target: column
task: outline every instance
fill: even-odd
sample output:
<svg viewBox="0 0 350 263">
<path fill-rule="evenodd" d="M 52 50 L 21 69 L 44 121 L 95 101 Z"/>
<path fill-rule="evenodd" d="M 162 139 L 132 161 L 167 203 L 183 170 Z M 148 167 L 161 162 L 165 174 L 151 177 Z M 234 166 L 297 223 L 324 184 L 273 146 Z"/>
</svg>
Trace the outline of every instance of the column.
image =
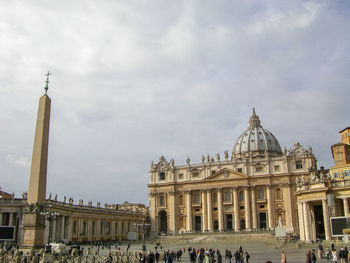
<svg viewBox="0 0 350 263">
<path fill-rule="evenodd" d="M 4 214 L 0 212 L 0 227 L 2 225 L 3 215 Z"/>
<path fill-rule="evenodd" d="M 87 235 L 88 241 L 91 241 L 92 239 L 92 219 L 90 218 L 88 218 L 87 225 Z M 114 229 L 114 225 L 110 226 Z M 111 232 L 113 233 L 113 237 L 115 232 Z"/>
<path fill-rule="evenodd" d="M 275 226 L 274 221 L 274 216 L 273 201 L 272 190 L 270 185 L 268 186 L 267 187 L 267 193 L 268 211 L 268 226 L 270 230 L 273 230 Z"/>
<path fill-rule="evenodd" d="M 9 226 L 13 226 L 13 214 L 11 211 L 9 214 Z"/>
<path fill-rule="evenodd" d="M 305 240 L 305 234 L 304 219 L 303 208 L 303 204 L 302 202 L 298 202 L 298 212 L 299 228 L 300 240 Z"/>
<path fill-rule="evenodd" d="M 309 206 L 308 202 L 304 202 L 303 205 L 304 220 L 305 234 L 305 240 L 306 242 L 310 242 L 311 240 L 311 236 L 310 221 L 309 210 Z"/>
<path fill-rule="evenodd" d="M 208 223 L 207 214 L 208 216 L 207 208 L 206 191 L 207 190 L 202 190 L 201 194 L 202 196 L 202 232 L 204 232 L 208 230 Z"/>
<path fill-rule="evenodd" d="M 187 211 L 186 216 L 186 228 L 187 232 L 192 232 L 192 204 L 191 195 L 191 191 L 186 191 L 186 207 Z"/>
<path fill-rule="evenodd" d="M 170 213 L 169 218 L 170 223 L 169 225 L 169 229 L 172 234 L 175 234 L 176 232 L 176 210 L 175 195 L 175 191 L 171 191 L 168 193 L 169 201 L 169 209 Z"/>
<path fill-rule="evenodd" d="M 291 185 L 289 184 L 282 188 L 281 187 L 281 191 L 283 188 L 283 194 L 284 200 L 286 207 L 285 221 L 287 231 L 293 232 L 294 228 L 293 227 L 293 204 L 292 206 L 293 199 L 291 195 L 291 188 L 290 190 Z"/>
<path fill-rule="evenodd" d="M 327 200 L 325 199 L 322 200 L 323 215 L 325 231 L 325 236 L 326 240 L 331 240 L 331 235 L 330 220 L 328 208 L 327 204 Z"/>
<path fill-rule="evenodd" d="M 224 222 L 223 224 L 223 203 L 222 192 L 222 188 L 219 188 L 218 191 L 218 223 L 219 231 L 223 231 L 224 227 L 223 229 Z"/>
<path fill-rule="evenodd" d="M 257 230 L 257 219 L 256 202 L 256 195 L 255 188 L 254 186 L 251 190 L 251 197 L 252 213 L 252 226 L 253 230 Z"/>
<path fill-rule="evenodd" d="M 343 198 L 344 209 L 344 213 L 345 217 L 349 217 L 350 216 L 349 205 L 348 198 Z"/>
<path fill-rule="evenodd" d="M 156 200 L 156 194 L 153 192 L 152 191 L 149 195 L 150 203 L 150 209 L 151 231 L 152 235 L 154 235 L 158 234 L 158 225 L 156 219 Z"/>
<path fill-rule="evenodd" d="M 68 234 L 67 239 L 68 243 L 70 241 L 72 241 L 72 237 L 73 227 L 72 218 L 70 217 L 68 217 L 68 227 L 67 225 L 68 231 L 67 230 Z"/>
<path fill-rule="evenodd" d="M 208 221 L 207 227 L 208 225 L 208 231 L 211 232 L 212 232 L 213 228 L 212 211 L 212 206 L 211 191 L 209 188 L 207 191 L 207 205 L 208 219 L 207 217 Z"/>
<path fill-rule="evenodd" d="M 240 220 L 239 211 L 239 207 L 238 194 L 236 186 L 234 189 L 233 187 L 233 191 L 234 207 L 234 227 L 235 231 L 240 231 Z"/>
<path fill-rule="evenodd" d="M 56 227 L 57 219 L 53 219 L 55 220 L 52 220 L 52 232 L 51 241 L 55 242 L 56 240 Z"/>
<path fill-rule="evenodd" d="M 64 240 L 65 238 L 64 234 L 65 232 L 65 217 L 63 214 L 61 222 L 61 240 Z"/>
<path fill-rule="evenodd" d="M 248 186 L 244 188 L 245 202 L 245 214 L 246 226 L 246 230 L 250 231 L 251 229 L 251 223 L 250 206 L 249 190 Z"/>
</svg>

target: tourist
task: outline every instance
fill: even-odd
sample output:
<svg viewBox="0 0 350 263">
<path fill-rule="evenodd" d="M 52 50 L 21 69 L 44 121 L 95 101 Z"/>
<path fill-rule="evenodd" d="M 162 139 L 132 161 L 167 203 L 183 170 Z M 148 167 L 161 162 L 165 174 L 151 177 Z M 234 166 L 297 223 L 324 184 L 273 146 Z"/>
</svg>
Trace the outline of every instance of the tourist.
<svg viewBox="0 0 350 263">
<path fill-rule="evenodd" d="M 228 249 L 227 256 L 227 257 L 229 261 L 229 263 L 231 263 L 232 255 L 231 251 L 229 250 Z"/>
<path fill-rule="evenodd" d="M 311 256 L 311 261 L 312 263 L 316 263 L 317 258 L 315 253 L 315 249 L 312 249 Z"/>
<path fill-rule="evenodd" d="M 341 263 L 345 263 L 346 261 L 346 257 L 347 259 L 345 249 L 343 248 L 341 248 L 339 252 L 339 258 Z"/>
<path fill-rule="evenodd" d="M 333 249 L 332 252 L 332 256 L 333 262 L 337 263 L 338 261 L 338 257 L 336 249 Z"/>
<path fill-rule="evenodd" d="M 240 253 L 239 250 L 235 250 L 237 251 L 234 253 L 235 261 L 235 263 L 240 263 L 241 259 L 240 257 Z"/>
<path fill-rule="evenodd" d="M 250 256 L 247 251 L 244 253 L 244 258 L 246 263 L 249 263 L 249 260 Z"/>
<path fill-rule="evenodd" d="M 309 249 L 306 254 L 306 263 L 312 263 L 311 260 L 311 252 Z"/>
<path fill-rule="evenodd" d="M 155 259 L 156 263 L 160 262 L 159 261 L 159 259 L 160 255 L 158 251 L 156 249 L 155 255 Z"/>
<path fill-rule="evenodd" d="M 192 249 L 189 253 L 190 258 L 190 262 L 193 263 L 197 262 L 196 261 L 196 253 L 195 249 Z"/>
<path fill-rule="evenodd" d="M 287 263 L 287 261 L 286 256 L 284 251 L 282 251 L 281 254 L 281 263 Z"/>
<path fill-rule="evenodd" d="M 217 263 L 222 263 L 222 256 L 219 250 L 217 250 Z"/>
</svg>

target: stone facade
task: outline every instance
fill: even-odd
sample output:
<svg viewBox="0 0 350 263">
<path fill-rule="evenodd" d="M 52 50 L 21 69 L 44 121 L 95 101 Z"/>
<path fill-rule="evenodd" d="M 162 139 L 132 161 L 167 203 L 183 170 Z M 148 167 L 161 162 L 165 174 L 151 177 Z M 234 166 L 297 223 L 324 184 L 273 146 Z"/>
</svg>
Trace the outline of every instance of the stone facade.
<svg viewBox="0 0 350 263">
<path fill-rule="evenodd" d="M 147 211 L 145 205 L 128 203 L 127 209 L 122 205 L 120 210 L 117 205 L 106 205 L 102 208 L 99 204 L 93 206 L 91 201 L 84 205 L 81 199 L 76 205 L 71 197 L 68 201 L 46 200 L 46 210 L 59 214 L 52 220 L 45 219 L 44 240 L 45 244 L 49 239 L 52 241 L 77 242 L 103 241 L 106 240 L 125 240 L 127 237 L 127 232 L 138 232 L 140 238 L 143 230 L 135 224 L 143 224 L 147 218 Z M 26 215 L 27 201 L 25 193 L 22 198 L 4 198 L 0 199 L 0 225 L 9 226 L 16 226 L 16 230 L 15 243 L 23 244 L 23 234 L 24 216 Z M 43 220 L 46 217 L 42 216 Z"/>
<path fill-rule="evenodd" d="M 297 195 L 298 214 L 300 229 L 300 239 L 309 242 L 321 239 L 332 240 L 330 217 L 350 217 L 349 203 L 350 195 L 350 128 L 348 127 L 340 132 L 341 138 L 341 142 L 336 144 L 331 147 L 335 165 L 328 170 L 312 171 L 308 177 L 301 177 L 296 179 L 297 187 Z"/>
<path fill-rule="evenodd" d="M 297 232 L 298 224 L 296 198 L 294 194 L 296 189 L 296 176 L 308 176 L 310 168 L 316 168 L 316 161 L 311 148 L 305 149 L 297 142 L 291 150 L 286 149 L 282 151 L 276 138 L 268 131 L 262 128 L 259 118 L 253 110 L 248 129 L 239 138 L 233 149 L 231 157 L 225 151 L 223 159 L 218 153 L 215 157 L 209 156 L 202 156 L 200 164 L 192 164 L 189 158 L 186 159 L 186 165 L 175 166 L 175 160 L 168 161 L 162 156 L 157 163 L 151 162 L 149 190 L 151 228 L 152 234 L 172 234 L 196 232 L 229 231 L 273 230 L 280 221 L 288 232 Z"/>
</svg>

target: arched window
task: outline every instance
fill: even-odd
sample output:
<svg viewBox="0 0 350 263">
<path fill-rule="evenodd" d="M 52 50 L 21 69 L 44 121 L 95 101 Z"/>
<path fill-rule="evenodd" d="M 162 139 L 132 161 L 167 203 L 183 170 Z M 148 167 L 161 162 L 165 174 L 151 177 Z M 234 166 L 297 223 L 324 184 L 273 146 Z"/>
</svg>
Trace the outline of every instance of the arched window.
<svg viewBox="0 0 350 263">
<path fill-rule="evenodd" d="M 165 206 L 165 198 L 163 194 L 161 197 L 160 195 L 160 206 L 163 207 Z"/>
<path fill-rule="evenodd" d="M 213 203 L 217 203 L 217 193 L 214 193 L 213 196 Z"/>
<path fill-rule="evenodd" d="M 194 202 L 195 204 L 199 204 L 200 202 L 200 196 L 197 192 L 194 197 Z"/>
<path fill-rule="evenodd" d="M 260 189 L 259 192 L 259 200 L 264 200 L 265 198 L 265 196 L 264 189 Z"/>
<path fill-rule="evenodd" d="M 241 191 L 239 192 L 240 202 L 243 202 L 244 200 L 244 195 L 243 191 Z"/>
<path fill-rule="evenodd" d="M 231 200 L 231 192 L 230 191 L 226 191 L 225 194 L 225 201 L 230 202 Z"/>
<path fill-rule="evenodd" d="M 276 199 L 278 200 L 282 200 L 281 191 L 280 187 L 279 189 L 278 187 L 276 190 Z"/>
</svg>

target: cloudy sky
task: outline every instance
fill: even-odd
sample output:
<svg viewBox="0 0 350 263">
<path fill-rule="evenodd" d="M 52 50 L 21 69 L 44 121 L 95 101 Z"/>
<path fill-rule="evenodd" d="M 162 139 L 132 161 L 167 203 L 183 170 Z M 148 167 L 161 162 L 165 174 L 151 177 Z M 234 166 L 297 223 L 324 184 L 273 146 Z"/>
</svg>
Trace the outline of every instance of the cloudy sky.
<svg viewBox="0 0 350 263">
<path fill-rule="evenodd" d="M 46 71 L 52 71 L 49 93 L 52 101 L 47 192 L 58 193 L 58 199 L 71 196 L 76 200 L 80 199 L 114 203 L 128 201 L 148 204 L 147 185 L 149 179 L 148 172 L 151 160 L 157 161 L 160 155 L 175 159 L 175 164 L 184 164 L 188 155 L 193 163 L 200 162 L 201 155 L 222 153 L 226 150 L 232 151 L 233 144 L 246 127 L 254 106 L 264 127 L 272 132 L 283 146 L 291 148 L 296 141 L 307 147 L 312 145 L 320 166 L 330 167 L 333 163 L 329 146 L 339 141 L 338 131 L 350 124 L 350 1 L 168 1 L 69 1 L 30 1 L 0 1 L 0 185 L 5 191 L 19 195 L 27 189 L 28 184 L 38 101 L 43 92 Z"/>
</svg>

